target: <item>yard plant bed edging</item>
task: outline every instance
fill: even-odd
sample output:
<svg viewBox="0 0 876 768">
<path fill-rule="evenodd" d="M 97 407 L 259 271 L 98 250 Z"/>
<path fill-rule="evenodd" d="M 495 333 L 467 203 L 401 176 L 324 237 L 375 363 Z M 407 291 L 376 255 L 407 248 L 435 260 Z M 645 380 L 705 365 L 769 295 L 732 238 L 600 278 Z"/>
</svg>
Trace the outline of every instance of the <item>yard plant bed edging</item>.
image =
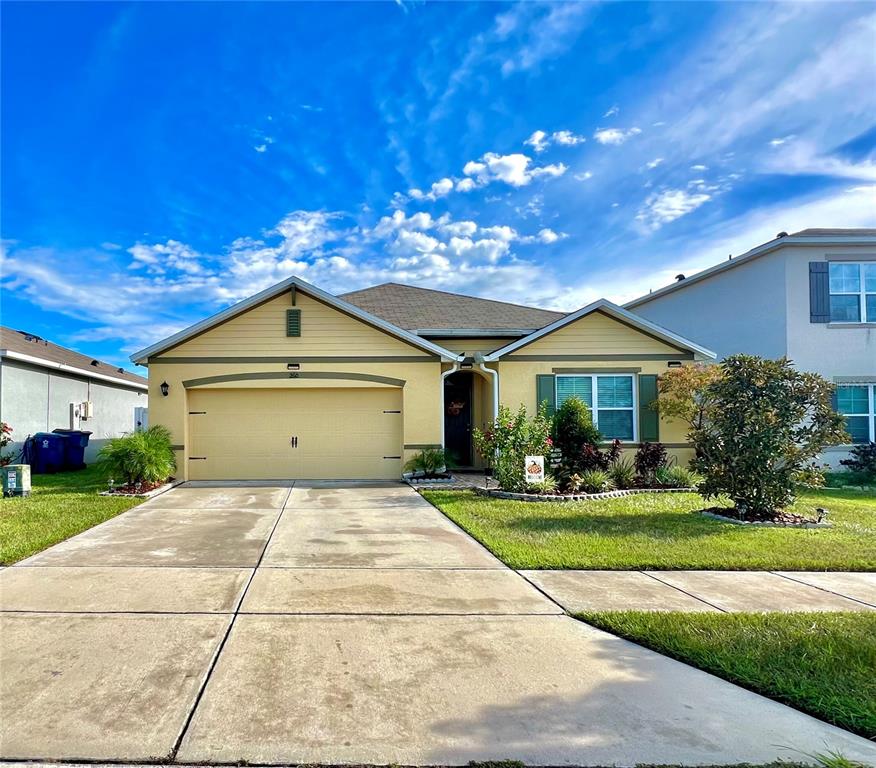
<svg viewBox="0 0 876 768">
<path fill-rule="evenodd" d="M 596 500 L 622 497 L 641 494 L 660 493 L 696 493 L 696 488 L 646 488 L 615 490 L 591 494 L 535 494 L 511 492 L 495 489 L 486 489 L 478 487 L 472 487 L 475 493 L 485 496 L 491 496 L 504 499 L 531 502 L 564 502 Z"/>
<path fill-rule="evenodd" d="M 139 498 L 149 499 L 162 494 L 176 487 L 186 481 L 181 479 L 177 479 L 164 484 L 145 492 L 137 493 L 133 493 L 114 491 L 103 491 L 98 495 L 105 496 Z"/>
<path fill-rule="evenodd" d="M 775 528 L 789 528 L 814 529 L 833 528 L 832 523 L 824 520 L 820 521 L 806 520 L 802 520 L 798 522 L 790 521 L 753 520 L 751 521 L 743 520 L 726 515 L 719 514 L 708 510 L 702 510 L 698 513 L 705 517 L 736 525 L 756 527 Z"/>
</svg>

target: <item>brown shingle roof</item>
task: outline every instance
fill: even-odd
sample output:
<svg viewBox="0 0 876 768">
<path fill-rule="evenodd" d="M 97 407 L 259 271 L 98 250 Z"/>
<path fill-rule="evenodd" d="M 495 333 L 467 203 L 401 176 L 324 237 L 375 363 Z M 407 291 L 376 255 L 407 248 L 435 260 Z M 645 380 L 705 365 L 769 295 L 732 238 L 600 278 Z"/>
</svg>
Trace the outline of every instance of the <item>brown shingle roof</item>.
<svg viewBox="0 0 876 768">
<path fill-rule="evenodd" d="M 0 326 L 0 349 L 8 350 L 53 362 L 142 385 L 147 384 L 147 379 L 108 363 L 97 361 L 88 356 L 58 345 L 26 332 Z"/>
<path fill-rule="evenodd" d="M 532 330 L 540 328 L 563 317 L 564 313 L 430 289 L 394 283 L 387 283 L 344 294 L 339 298 L 408 331 L 424 329 L 459 329 Z"/>
</svg>

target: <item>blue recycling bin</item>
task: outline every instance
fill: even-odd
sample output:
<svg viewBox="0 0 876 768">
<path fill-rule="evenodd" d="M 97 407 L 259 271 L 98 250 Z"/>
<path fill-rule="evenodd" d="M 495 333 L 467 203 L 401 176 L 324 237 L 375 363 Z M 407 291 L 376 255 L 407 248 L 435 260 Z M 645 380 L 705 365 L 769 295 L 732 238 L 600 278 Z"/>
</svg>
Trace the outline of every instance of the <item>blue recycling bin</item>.
<svg viewBox="0 0 876 768">
<path fill-rule="evenodd" d="M 30 452 L 32 472 L 36 474 L 56 473 L 63 470 L 65 462 L 65 446 L 66 438 L 61 435 L 50 433 L 37 433 L 31 437 Z"/>
<path fill-rule="evenodd" d="M 89 437 L 92 433 L 88 431 L 65 429 L 58 428 L 53 430 L 53 434 L 60 435 L 63 439 L 63 471 L 77 471 L 85 468 L 84 456 L 84 452 L 89 442 Z"/>
</svg>

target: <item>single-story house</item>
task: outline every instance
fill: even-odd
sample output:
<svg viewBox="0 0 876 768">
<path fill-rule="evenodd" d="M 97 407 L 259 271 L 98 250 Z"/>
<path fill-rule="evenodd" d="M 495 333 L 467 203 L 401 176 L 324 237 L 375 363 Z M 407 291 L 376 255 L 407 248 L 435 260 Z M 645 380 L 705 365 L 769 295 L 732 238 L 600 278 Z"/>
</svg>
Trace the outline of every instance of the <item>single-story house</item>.
<svg viewBox="0 0 876 768">
<path fill-rule="evenodd" d="M 188 479 L 392 479 L 401 477 L 405 461 L 421 448 L 444 447 L 455 466 L 482 466 L 472 447 L 472 428 L 492 421 L 500 402 L 515 410 L 523 403 L 531 414 L 543 400 L 552 408 L 575 393 L 591 406 L 597 425 L 606 438 L 618 438 L 631 449 L 644 441 L 661 441 L 681 462 L 691 458 L 682 424 L 661 420 L 648 405 L 656 396 L 657 375 L 672 367 L 715 358 L 712 351 L 602 299 L 569 314 L 391 283 L 336 297 L 294 276 L 133 355 L 131 360 L 148 366 L 152 422 L 166 425 L 174 436 L 180 475 Z"/>
<path fill-rule="evenodd" d="M 50 432 L 54 429 L 81 429 L 92 433 L 85 454 L 85 462 L 93 461 L 99 450 L 109 439 L 133 431 L 139 424 L 145 425 L 148 415 L 148 383 L 146 378 L 43 339 L 34 334 L 0 326 L 0 419 L 13 429 L 12 437 L 14 442 L 5 449 L 6 454 L 19 452 L 27 436 L 40 432 Z"/>
</svg>

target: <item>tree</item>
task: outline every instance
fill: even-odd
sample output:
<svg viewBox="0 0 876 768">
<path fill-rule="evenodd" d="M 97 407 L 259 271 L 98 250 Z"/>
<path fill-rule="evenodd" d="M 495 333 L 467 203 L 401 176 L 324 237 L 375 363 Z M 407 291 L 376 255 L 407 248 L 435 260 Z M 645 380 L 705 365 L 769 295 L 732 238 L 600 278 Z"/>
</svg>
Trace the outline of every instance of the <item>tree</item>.
<svg viewBox="0 0 876 768">
<path fill-rule="evenodd" d="M 568 474 L 580 473 L 588 469 L 593 469 L 592 462 L 588 460 L 588 455 L 594 450 L 598 451 L 598 446 L 602 438 L 600 433 L 593 423 L 590 410 L 583 401 L 575 396 L 565 399 L 553 417 L 552 434 L 554 445 L 560 452 L 563 470 Z"/>
<path fill-rule="evenodd" d="M 687 424 L 690 431 L 701 428 L 705 422 L 710 401 L 706 394 L 707 387 L 721 377 L 721 367 L 713 364 L 697 364 L 690 366 L 684 366 L 669 370 L 658 378 L 658 388 L 659 398 L 649 406 L 659 411 L 662 418 L 676 418 Z"/>
<path fill-rule="evenodd" d="M 703 414 L 689 435 L 697 453 L 691 466 L 705 478 L 699 489 L 707 499 L 726 494 L 734 501 L 740 514 L 769 519 L 793 502 L 795 485 L 811 476 L 812 461 L 826 446 L 839 444 L 848 439 L 843 427 L 843 418 L 832 408 L 833 385 L 818 374 L 797 371 L 788 359 L 770 360 L 748 355 L 733 355 L 719 365 L 720 375 L 704 387 L 699 396 L 703 401 L 697 410 Z"/>
</svg>

